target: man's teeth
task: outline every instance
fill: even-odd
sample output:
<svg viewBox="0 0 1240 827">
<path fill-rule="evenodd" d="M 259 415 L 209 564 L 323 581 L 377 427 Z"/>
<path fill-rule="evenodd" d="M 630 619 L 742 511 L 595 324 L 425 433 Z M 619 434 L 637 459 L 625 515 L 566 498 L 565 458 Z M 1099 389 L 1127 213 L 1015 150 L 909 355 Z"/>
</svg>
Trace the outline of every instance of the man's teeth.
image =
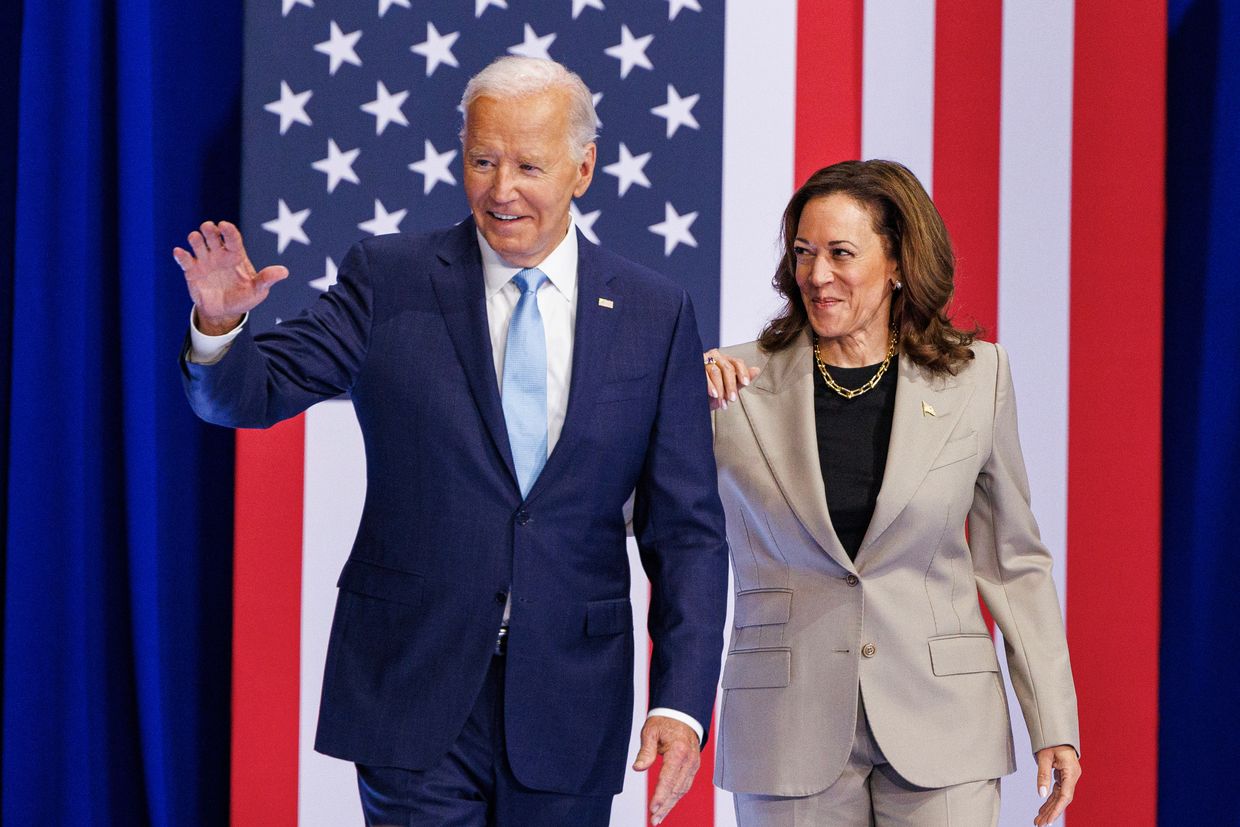
<svg viewBox="0 0 1240 827">
<path fill-rule="evenodd" d="M 503 214 L 493 212 L 492 215 L 496 218 L 503 221 L 509 221 L 517 219 L 519 216 L 515 215 Z"/>
</svg>

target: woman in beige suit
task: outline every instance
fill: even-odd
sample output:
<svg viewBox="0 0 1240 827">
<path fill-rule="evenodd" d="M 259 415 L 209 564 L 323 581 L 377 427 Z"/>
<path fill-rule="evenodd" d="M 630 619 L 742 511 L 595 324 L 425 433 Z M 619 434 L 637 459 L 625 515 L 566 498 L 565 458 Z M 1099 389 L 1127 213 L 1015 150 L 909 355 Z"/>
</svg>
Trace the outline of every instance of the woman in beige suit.
<svg viewBox="0 0 1240 827">
<path fill-rule="evenodd" d="M 735 620 L 724 675 L 715 783 L 734 793 L 740 825 L 897 825 L 975 827 L 998 822 L 1000 777 L 1016 770 L 1009 716 L 997 656 L 978 603 L 978 592 L 1005 637 L 1009 669 L 1037 757 L 1039 790 L 1046 800 L 1033 823 L 1050 825 L 1070 802 L 1080 771 L 1075 693 L 1050 560 L 1031 513 L 1007 357 L 1002 348 L 954 327 L 946 312 L 953 290 L 954 257 L 942 219 L 916 178 L 899 163 L 873 161 L 840 163 L 816 172 L 793 196 L 783 218 L 784 253 L 774 282 L 788 304 L 757 342 L 707 354 L 707 373 L 715 403 L 715 447 L 736 585 Z"/>
</svg>

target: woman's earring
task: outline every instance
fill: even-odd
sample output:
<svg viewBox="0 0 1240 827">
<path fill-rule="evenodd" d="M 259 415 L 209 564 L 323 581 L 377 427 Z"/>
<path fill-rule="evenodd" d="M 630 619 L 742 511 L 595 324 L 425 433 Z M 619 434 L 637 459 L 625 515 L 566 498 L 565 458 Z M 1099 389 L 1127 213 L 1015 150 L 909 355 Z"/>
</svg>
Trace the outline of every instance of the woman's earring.
<svg viewBox="0 0 1240 827">
<path fill-rule="evenodd" d="M 902 289 L 903 285 L 900 280 L 896 280 L 893 284 L 893 291 L 898 291 Z"/>
</svg>

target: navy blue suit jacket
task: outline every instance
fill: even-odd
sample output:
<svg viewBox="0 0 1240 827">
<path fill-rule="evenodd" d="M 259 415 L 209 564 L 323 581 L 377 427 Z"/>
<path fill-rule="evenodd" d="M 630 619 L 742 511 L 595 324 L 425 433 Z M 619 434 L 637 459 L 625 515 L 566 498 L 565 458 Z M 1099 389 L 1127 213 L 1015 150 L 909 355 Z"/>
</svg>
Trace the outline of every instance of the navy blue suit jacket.
<svg viewBox="0 0 1240 827">
<path fill-rule="evenodd" d="M 232 427 L 267 427 L 319 401 L 349 392 L 364 436 L 368 485 L 360 528 L 342 575 L 327 657 L 316 750 L 355 762 L 420 769 L 439 761 L 461 730 L 488 668 L 509 585 L 513 594 L 506 672 L 506 734 L 510 761 L 517 778 L 532 788 L 574 794 L 615 794 L 622 785 L 632 717 L 634 637 L 623 504 L 635 489 L 634 529 L 652 587 L 649 626 L 653 644 L 648 703 L 687 712 L 709 729 L 720 662 L 726 598 L 726 548 L 701 368 L 701 344 L 688 294 L 665 278 L 581 239 L 572 383 L 562 436 L 524 502 L 515 477 L 490 346 L 480 252 L 472 219 L 446 231 L 372 238 L 353 247 L 339 270 L 338 283 L 304 314 L 254 338 L 243 331 L 222 361 L 212 367 L 183 363 L 188 398 L 202 419 Z"/>
</svg>

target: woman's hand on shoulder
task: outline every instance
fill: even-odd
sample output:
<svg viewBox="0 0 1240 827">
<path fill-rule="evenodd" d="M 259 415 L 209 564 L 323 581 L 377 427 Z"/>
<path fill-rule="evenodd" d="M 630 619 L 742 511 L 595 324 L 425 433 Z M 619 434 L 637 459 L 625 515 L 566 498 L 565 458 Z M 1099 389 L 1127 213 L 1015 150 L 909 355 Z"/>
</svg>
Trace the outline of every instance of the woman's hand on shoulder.
<svg viewBox="0 0 1240 827">
<path fill-rule="evenodd" d="M 740 388 L 748 385 L 760 372 L 761 368 L 748 366 L 742 359 L 725 355 L 716 348 L 704 353 L 704 362 L 711 410 L 727 409 L 729 402 L 735 402 Z"/>
<path fill-rule="evenodd" d="M 1072 746 L 1060 745 L 1043 749 L 1036 752 L 1037 766 L 1037 781 L 1039 795 L 1046 799 L 1034 820 L 1034 824 L 1040 827 L 1051 824 L 1061 816 L 1073 798 L 1076 784 L 1081 775 L 1081 768 L 1076 750 Z"/>
</svg>

